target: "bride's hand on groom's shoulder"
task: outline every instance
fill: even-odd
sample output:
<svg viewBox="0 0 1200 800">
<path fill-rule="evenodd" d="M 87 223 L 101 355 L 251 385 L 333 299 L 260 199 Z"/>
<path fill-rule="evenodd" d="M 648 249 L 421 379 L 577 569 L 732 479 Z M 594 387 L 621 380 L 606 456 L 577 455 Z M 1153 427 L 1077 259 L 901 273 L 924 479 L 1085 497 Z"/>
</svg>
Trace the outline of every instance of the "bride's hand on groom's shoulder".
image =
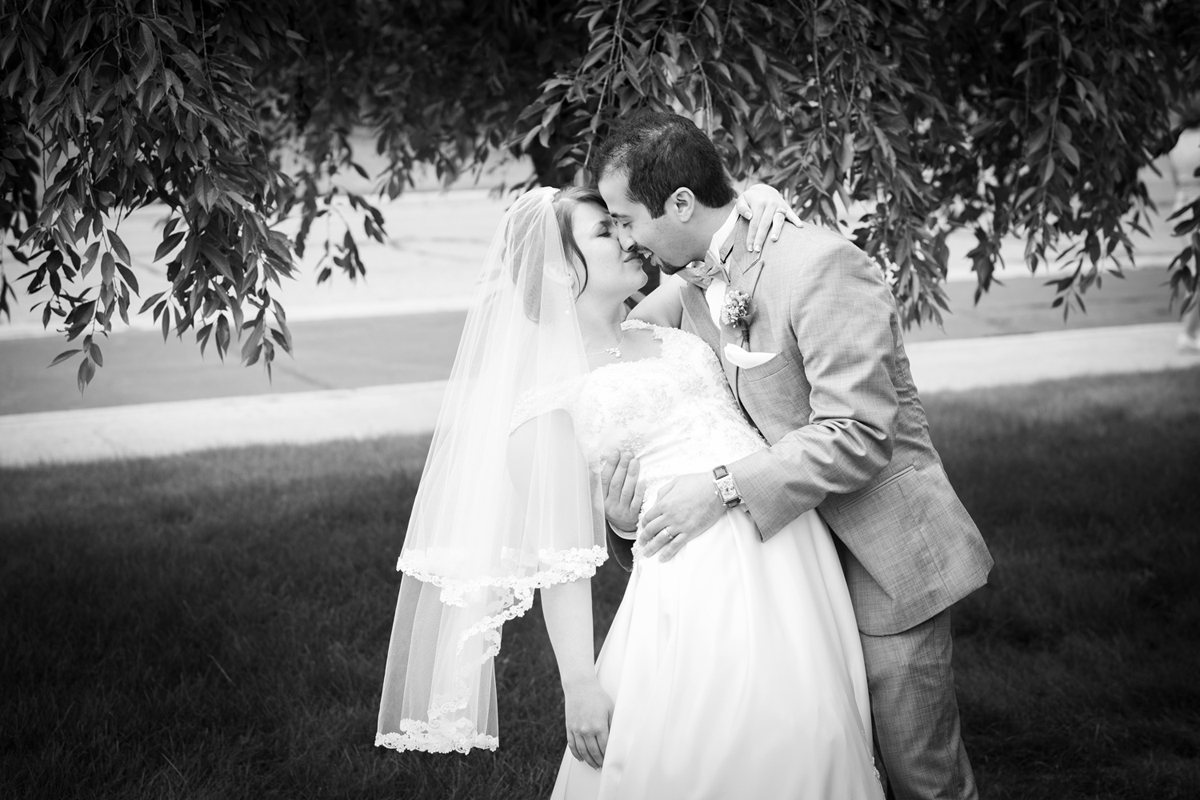
<svg viewBox="0 0 1200 800">
<path fill-rule="evenodd" d="M 601 483 L 604 496 L 605 515 L 609 523 L 616 531 L 630 535 L 636 531 L 643 501 L 643 487 L 640 480 L 640 463 L 631 453 L 614 451 L 605 462 L 601 475 Z"/>
<path fill-rule="evenodd" d="M 614 703 L 595 677 L 586 680 L 565 687 L 565 722 L 569 748 L 575 758 L 596 769 L 601 769 L 607 745 Z"/>
<path fill-rule="evenodd" d="M 749 187 L 737 198 L 736 211 L 748 221 L 747 247 L 754 252 L 760 252 L 768 237 L 773 243 L 778 240 L 786 224 L 790 223 L 799 227 L 803 224 L 785 197 L 776 189 L 768 185 L 759 183 Z"/>
</svg>

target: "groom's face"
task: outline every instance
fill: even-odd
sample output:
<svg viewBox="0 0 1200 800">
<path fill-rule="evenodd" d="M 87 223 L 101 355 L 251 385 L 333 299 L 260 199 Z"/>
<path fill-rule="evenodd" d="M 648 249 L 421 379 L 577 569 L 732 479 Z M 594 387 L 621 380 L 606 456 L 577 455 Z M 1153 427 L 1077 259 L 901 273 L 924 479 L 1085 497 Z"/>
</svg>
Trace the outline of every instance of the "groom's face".
<svg viewBox="0 0 1200 800">
<path fill-rule="evenodd" d="M 598 188 L 610 212 L 618 239 L 623 249 L 630 253 L 637 250 L 650 252 L 666 265 L 673 267 L 686 266 L 693 258 L 689 241 L 680 221 L 668 211 L 657 217 L 651 216 L 649 208 L 629 198 L 627 175 L 623 172 L 612 171 L 605 174 L 599 181 Z"/>
</svg>

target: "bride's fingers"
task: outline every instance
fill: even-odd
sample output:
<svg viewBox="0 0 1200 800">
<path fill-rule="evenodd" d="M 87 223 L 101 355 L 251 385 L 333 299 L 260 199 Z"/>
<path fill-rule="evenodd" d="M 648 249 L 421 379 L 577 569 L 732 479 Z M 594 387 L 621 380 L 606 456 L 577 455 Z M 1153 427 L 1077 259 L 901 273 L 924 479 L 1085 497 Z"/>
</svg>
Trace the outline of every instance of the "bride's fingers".
<svg viewBox="0 0 1200 800">
<path fill-rule="evenodd" d="M 603 759 L 606 754 L 609 731 L 608 727 L 597 734 L 597 742 L 601 758 L 601 766 L 603 763 Z M 609 723 L 611 724 L 611 713 L 610 715 Z"/>
<path fill-rule="evenodd" d="M 643 504 L 644 498 L 644 484 L 639 480 L 636 485 L 633 497 L 629 507 L 640 511 Z"/>
<path fill-rule="evenodd" d="M 568 735 L 570 751 L 575 759 L 594 768 L 596 768 L 591 754 L 586 744 L 586 737 L 581 733 L 570 731 Z"/>
<path fill-rule="evenodd" d="M 769 235 L 770 241 L 778 242 L 784 228 L 788 223 L 800 227 L 804 224 L 792 208 L 787 207 L 778 209 L 774 212 L 771 221 Z M 760 251 L 768 234 L 764 231 L 753 240 L 753 251 Z"/>
<path fill-rule="evenodd" d="M 639 461 L 635 458 L 630 460 L 620 494 L 621 504 L 627 507 L 632 507 L 632 503 L 633 499 L 637 493 L 639 483 L 640 465 Z"/>
<path fill-rule="evenodd" d="M 607 497 L 619 460 L 619 457 L 615 452 L 604 460 L 601 476 L 601 484 Z"/>
<path fill-rule="evenodd" d="M 748 249 L 754 252 L 760 251 L 769 234 L 773 234 L 778 220 L 783 212 L 781 208 L 774 212 L 772 216 L 761 218 L 756 218 L 750 221 L 748 230 L 747 243 Z"/>
<path fill-rule="evenodd" d="M 612 472 L 609 477 L 607 484 L 608 493 L 620 496 L 626 477 L 631 456 L 628 452 L 614 452 L 612 462 L 615 465 Z"/>
<path fill-rule="evenodd" d="M 589 736 L 581 733 L 574 732 L 570 734 L 570 748 L 573 755 L 577 760 L 595 769 L 599 769 L 601 765 L 601 760 L 596 758 L 594 743 L 589 744 Z"/>
<path fill-rule="evenodd" d="M 768 234 L 770 218 L 765 218 L 760 214 L 748 218 L 747 239 L 747 248 L 752 251 L 760 249 L 763 242 Z"/>
<path fill-rule="evenodd" d="M 772 218 L 770 233 L 770 241 L 777 242 L 781 234 L 784 226 L 787 222 L 786 210 L 778 209 Z"/>
<path fill-rule="evenodd" d="M 586 762 L 595 769 L 601 769 L 603 762 L 603 749 L 600 745 L 598 739 L 598 734 L 589 733 L 582 736 L 583 748 L 587 755 Z"/>
</svg>

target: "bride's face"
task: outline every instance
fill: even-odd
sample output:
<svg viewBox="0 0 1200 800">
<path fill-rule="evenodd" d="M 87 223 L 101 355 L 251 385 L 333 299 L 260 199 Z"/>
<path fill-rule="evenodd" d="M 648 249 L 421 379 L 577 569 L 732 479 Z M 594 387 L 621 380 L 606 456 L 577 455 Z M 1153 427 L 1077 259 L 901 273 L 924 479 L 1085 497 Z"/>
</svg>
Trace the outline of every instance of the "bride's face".
<svg viewBox="0 0 1200 800">
<path fill-rule="evenodd" d="M 619 303 L 644 286 L 648 279 L 642 268 L 642 260 L 637 254 L 624 251 L 613 231 L 613 224 L 607 211 L 591 203 L 581 203 L 574 209 L 572 229 L 576 243 L 586 262 L 586 283 L 581 294 L 611 296 Z"/>
</svg>

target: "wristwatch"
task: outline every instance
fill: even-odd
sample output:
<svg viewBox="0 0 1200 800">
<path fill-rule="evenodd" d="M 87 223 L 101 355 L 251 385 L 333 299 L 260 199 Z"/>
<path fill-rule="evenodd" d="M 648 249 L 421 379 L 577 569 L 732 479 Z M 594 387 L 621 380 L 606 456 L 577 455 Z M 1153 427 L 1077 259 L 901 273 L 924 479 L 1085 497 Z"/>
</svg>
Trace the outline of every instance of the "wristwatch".
<svg viewBox="0 0 1200 800">
<path fill-rule="evenodd" d="M 716 467 L 713 471 L 714 481 L 717 495 L 726 508 L 732 508 L 742 503 L 742 498 L 734 482 L 733 476 L 729 474 L 727 469 L 724 465 Z"/>
</svg>

